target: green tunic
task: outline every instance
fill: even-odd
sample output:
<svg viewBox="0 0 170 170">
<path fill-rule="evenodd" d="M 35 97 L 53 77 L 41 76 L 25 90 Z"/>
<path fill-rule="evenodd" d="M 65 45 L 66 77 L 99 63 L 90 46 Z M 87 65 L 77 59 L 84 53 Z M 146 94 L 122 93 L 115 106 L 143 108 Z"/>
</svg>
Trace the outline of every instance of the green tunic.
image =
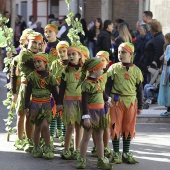
<svg viewBox="0 0 170 170">
<path fill-rule="evenodd" d="M 64 81 L 66 81 L 65 98 L 63 103 L 64 109 L 62 116 L 62 121 L 63 119 L 64 124 L 67 124 L 66 125 L 70 123 L 73 124 L 75 124 L 76 121 L 80 126 L 82 113 L 81 104 L 81 86 L 80 86 L 77 88 L 76 88 L 78 83 L 81 76 L 81 69 L 80 67 L 77 71 L 75 68 L 69 67 L 69 72 L 63 71 L 64 76 L 63 77 Z"/>
<path fill-rule="evenodd" d="M 51 48 L 49 53 L 48 54 L 48 62 L 49 68 L 51 68 L 52 62 L 55 60 L 59 58 L 57 54 L 57 52 L 55 48 Z"/>
<path fill-rule="evenodd" d="M 57 59 L 52 62 L 51 69 L 50 69 L 53 75 L 55 76 L 56 80 L 60 83 L 63 70 L 65 67 L 62 63 L 62 62 L 59 61 L 59 59 Z"/>
<path fill-rule="evenodd" d="M 82 92 L 84 92 L 88 93 L 88 105 L 91 104 L 103 104 L 103 108 L 97 108 L 97 107 L 93 109 L 88 109 L 88 113 L 90 116 L 91 128 L 93 128 L 97 130 L 104 129 L 107 127 L 108 127 L 109 121 L 107 117 L 108 117 L 106 112 L 105 114 L 104 106 L 103 91 L 102 84 L 104 84 L 100 81 L 97 81 L 86 79 L 82 85 Z M 85 126 L 84 128 L 86 128 Z"/>
<path fill-rule="evenodd" d="M 18 97 L 16 105 L 16 112 L 22 114 L 24 113 L 24 104 L 25 98 L 26 82 L 26 78 L 33 70 L 34 72 L 33 56 L 35 55 L 30 51 L 25 49 L 21 51 L 19 55 L 19 63 L 18 61 L 20 73 L 21 79 L 21 84 L 19 90 Z"/>
<path fill-rule="evenodd" d="M 127 109 L 128 108 L 129 108 L 131 104 L 134 104 L 136 100 L 136 85 L 143 81 L 143 76 L 141 71 L 138 67 L 134 65 L 129 67 L 129 69 L 127 72 L 126 67 L 124 67 L 120 62 L 112 65 L 111 65 L 108 71 L 108 77 L 112 77 L 111 78 L 114 82 L 111 92 L 111 95 L 114 99 L 114 94 L 118 94 L 119 96 L 117 103 L 117 105 L 119 101 L 123 101 Z"/>
<path fill-rule="evenodd" d="M 52 86 L 54 86 L 58 85 L 58 84 L 55 78 L 52 74 L 50 74 L 46 77 L 42 79 L 36 71 L 34 71 L 28 75 L 27 80 L 28 81 L 32 84 L 32 99 L 36 98 L 37 99 L 41 100 L 50 99 Z M 34 123 L 38 125 L 44 118 L 46 119 L 48 123 L 50 123 L 52 118 L 52 116 L 51 103 L 49 102 L 43 103 L 39 103 L 32 101 L 30 107 L 31 120 L 33 124 L 35 124 Z M 43 83 L 44 82 L 42 86 L 42 81 L 43 80 L 44 80 Z"/>
</svg>

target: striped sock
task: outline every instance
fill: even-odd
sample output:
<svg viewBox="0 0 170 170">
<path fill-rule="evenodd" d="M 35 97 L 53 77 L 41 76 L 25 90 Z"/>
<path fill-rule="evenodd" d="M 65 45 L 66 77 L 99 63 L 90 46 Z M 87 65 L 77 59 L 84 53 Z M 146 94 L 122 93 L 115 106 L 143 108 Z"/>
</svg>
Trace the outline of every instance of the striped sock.
<svg viewBox="0 0 170 170">
<path fill-rule="evenodd" d="M 116 135 L 114 139 L 112 142 L 113 148 L 115 152 L 119 152 L 119 138 L 118 140 Z"/>
<path fill-rule="evenodd" d="M 125 138 L 125 134 L 123 134 L 123 152 L 129 152 L 130 148 L 130 144 L 131 138 L 130 133 L 127 138 L 126 140 Z"/>
<path fill-rule="evenodd" d="M 55 132 L 56 128 L 56 118 L 52 118 L 52 120 L 50 126 L 50 136 L 54 137 Z"/>
</svg>

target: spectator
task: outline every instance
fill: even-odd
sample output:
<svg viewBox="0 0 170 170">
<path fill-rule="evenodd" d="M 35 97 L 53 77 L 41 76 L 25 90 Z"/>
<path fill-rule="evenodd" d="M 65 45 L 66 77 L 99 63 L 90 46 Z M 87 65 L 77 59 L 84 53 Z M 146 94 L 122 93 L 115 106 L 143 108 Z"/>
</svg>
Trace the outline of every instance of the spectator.
<svg viewBox="0 0 170 170">
<path fill-rule="evenodd" d="M 49 16 L 48 14 L 48 24 L 52 24 L 53 21 L 56 21 L 55 16 L 54 14 L 50 14 Z"/>
<path fill-rule="evenodd" d="M 9 19 L 8 23 L 6 23 L 6 25 L 9 29 L 11 26 L 11 20 L 10 13 L 7 11 L 4 12 L 4 18 L 5 16 L 8 20 Z"/>
<path fill-rule="evenodd" d="M 144 11 L 143 14 L 143 20 L 146 24 L 150 24 L 152 20 L 153 16 L 152 12 L 150 11 Z"/>
<path fill-rule="evenodd" d="M 36 20 L 32 14 L 31 16 L 29 16 L 28 28 L 32 29 L 36 28 Z"/>
<path fill-rule="evenodd" d="M 149 28 L 147 24 L 142 24 L 140 27 L 139 32 L 139 36 L 134 43 L 135 49 L 134 60 L 134 64 L 138 66 L 141 70 L 143 72 L 144 56 L 144 48 L 146 43 L 151 37 L 150 33 L 149 32 Z"/>
<path fill-rule="evenodd" d="M 110 49 L 111 49 L 111 34 L 114 28 L 113 22 L 110 20 L 105 20 L 104 23 L 104 27 L 103 29 L 98 36 L 97 41 L 96 52 L 103 51 L 107 51 L 109 54 L 109 59 L 112 60 L 113 60 L 113 58 L 112 53 Z"/>
<path fill-rule="evenodd" d="M 129 31 L 126 23 L 124 22 L 123 22 L 119 24 L 118 27 L 119 36 L 115 39 L 114 48 L 114 58 L 115 62 L 119 62 L 118 57 L 118 48 L 120 44 L 124 42 L 128 42 L 132 43 L 132 37 Z"/>
<path fill-rule="evenodd" d="M 14 44 L 16 49 L 19 45 L 19 41 L 21 34 L 22 36 L 22 31 L 26 29 L 27 26 L 26 25 L 25 21 L 23 20 L 21 15 L 17 15 L 15 23 L 15 27 L 14 38 Z"/>
<path fill-rule="evenodd" d="M 114 23 L 114 28 L 112 32 L 112 36 L 115 38 L 117 38 L 119 34 L 118 29 L 118 25 L 123 22 L 125 21 L 122 19 L 116 19 Z"/>
<path fill-rule="evenodd" d="M 150 24 L 150 31 L 152 35 L 151 39 L 150 40 L 146 42 L 146 44 L 144 48 L 144 62 L 143 67 L 144 81 L 147 83 L 149 83 L 150 79 L 150 74 L 148 72 L 148 67 L 155 68 L 160 68 L 162 63 L 159 59 L 163 54 L 164 52 L 163 48 L 164 44 L 164 35 L 162 33 L 162 27 L 161 23 L 157 20 L 153 18 Z"/>
<path fill-rule="evenodd" d="M 90 52 L 90 56 L 91 58 L 95 56 L 96 47 L 97 43 L 97 38 L 100 33 L 102 29 L 102 22 L 101 18 L 96 18 L 95 23 L 91 22 L 88 26 L 88 30 L 89 28 L 87 36 L 88 40 L 88 47 Z"/>
<path fill-rule="evenodd" d="M 36 28 L 33 29 L 33 30 L 42 34 L 44 38 L 44 28 L 41 27 L 42 23 L 39 21 L 37 21 L 36 24 Z"/>
</svg>

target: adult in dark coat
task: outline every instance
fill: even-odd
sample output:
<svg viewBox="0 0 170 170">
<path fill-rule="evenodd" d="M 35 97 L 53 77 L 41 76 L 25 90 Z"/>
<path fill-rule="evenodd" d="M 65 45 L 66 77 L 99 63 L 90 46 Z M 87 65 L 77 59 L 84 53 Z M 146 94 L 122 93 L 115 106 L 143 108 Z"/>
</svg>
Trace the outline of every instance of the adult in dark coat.
<svg viewBox="0 0 170 170">
<path fill-rule="evenodd" d="M 146 44 L 144 50 L 144 64 L 143 68 L 144 68 L 143 72 L 146 77 L 147 74 L 147 81 L 148 83 L 150 79 L 149 76 L 148 71 L 148 67 L 156 68 L 160 68 L 162 63 L 159 59 L 163 54 L 164 52 L 163 48 L 164 44 L 164 35 L 162 33 L 162 26 L 160 22 L 157 20 L 155 19 L 154 18 L 150 24 L 150 31 L 152 35 L 152 37 Z"/>
<path fill-rule="evenodd" d="M 96 52 L 103 50 L 108 52 L 109 54 L 109 58 L 112 62 L 113 58 L 112 53 L 110 49 L 111 49 L 111 34 L 113 30 L 114 26 L 112 21 L 110 20 L 105 20 L 104 23 L 104 28 L 100 33 L 98 36 L 97 41 Z"/>
</svg>

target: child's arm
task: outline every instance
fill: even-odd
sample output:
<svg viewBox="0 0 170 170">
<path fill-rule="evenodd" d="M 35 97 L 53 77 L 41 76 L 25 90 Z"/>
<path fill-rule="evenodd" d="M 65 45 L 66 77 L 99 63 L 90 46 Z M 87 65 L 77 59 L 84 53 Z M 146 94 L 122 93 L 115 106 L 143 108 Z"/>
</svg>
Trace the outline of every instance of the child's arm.
<svg viewBox="0 0 170 170">
<path fill-rule="evenodd" d="M 88 113 L 88 93 L 86 92 L 82 92 L 82 118 L 84 121 L 84 126 L 88 128 L 89 126 L 90 128 L 90 118 L 89 120 L 90 117 Z"/>
<path fill-rule="evenodd" d="M 112 87 L 113 87 L 114 81 L 110 78 L 112 77 L 108 77 L 107 80 L 105 88 L 105 93 L 109 96 L 110 96 Z"/>
<path fill-rule="evenodd" d="M 138 108 L 137 113 L 138 115 L 141 114 L 143 107 L 143 86 L 141 81 L 140 83 L 136 85 L 137 89 L 137 94 Z"/>
<path fill-rule="evenodd" d="M 17 82 L 16 69 L 16 65 L 14 64 L 16 64 L 15 60 L 13 65 L 12 63 L 11 70 L 11 75 L 10 79 L 11 85 L 12 97 L 12 101 L 15 103 L 17 99 L 16 88 Z"/>
<path fill-rule="evenodd" d="M 61 82 L 59 86 L 59 92 L 57 104 L 57 108 L 58 110 L 57 111 L 63 110 L 63 106 L 61 105 L 63 105 L 63 101 L 64 95 L 66 88 L 66 82 L 63 77 L 64 76 L 65 76 L 63 73 L 61 80 Z"/>
<path fill-rule="evenodd" d="M 60 91 L 58 89 L 60 88 L 57 86 L 52 86 L 51 89 L 52 91 L 52 95 L 56 103 L 58 102 L 59 96 L 58 98 L 59 94 L 58 92 Z"/>
<path fill-rule="evenodd" d="M 30 98 L 32 91 L 32 85 L 30 81 L 28 81 L 27 84 L 25 96 L 25 108 L 24 112 L 28 117 L 29 113 L 29 110 Z"/>
</svg>

